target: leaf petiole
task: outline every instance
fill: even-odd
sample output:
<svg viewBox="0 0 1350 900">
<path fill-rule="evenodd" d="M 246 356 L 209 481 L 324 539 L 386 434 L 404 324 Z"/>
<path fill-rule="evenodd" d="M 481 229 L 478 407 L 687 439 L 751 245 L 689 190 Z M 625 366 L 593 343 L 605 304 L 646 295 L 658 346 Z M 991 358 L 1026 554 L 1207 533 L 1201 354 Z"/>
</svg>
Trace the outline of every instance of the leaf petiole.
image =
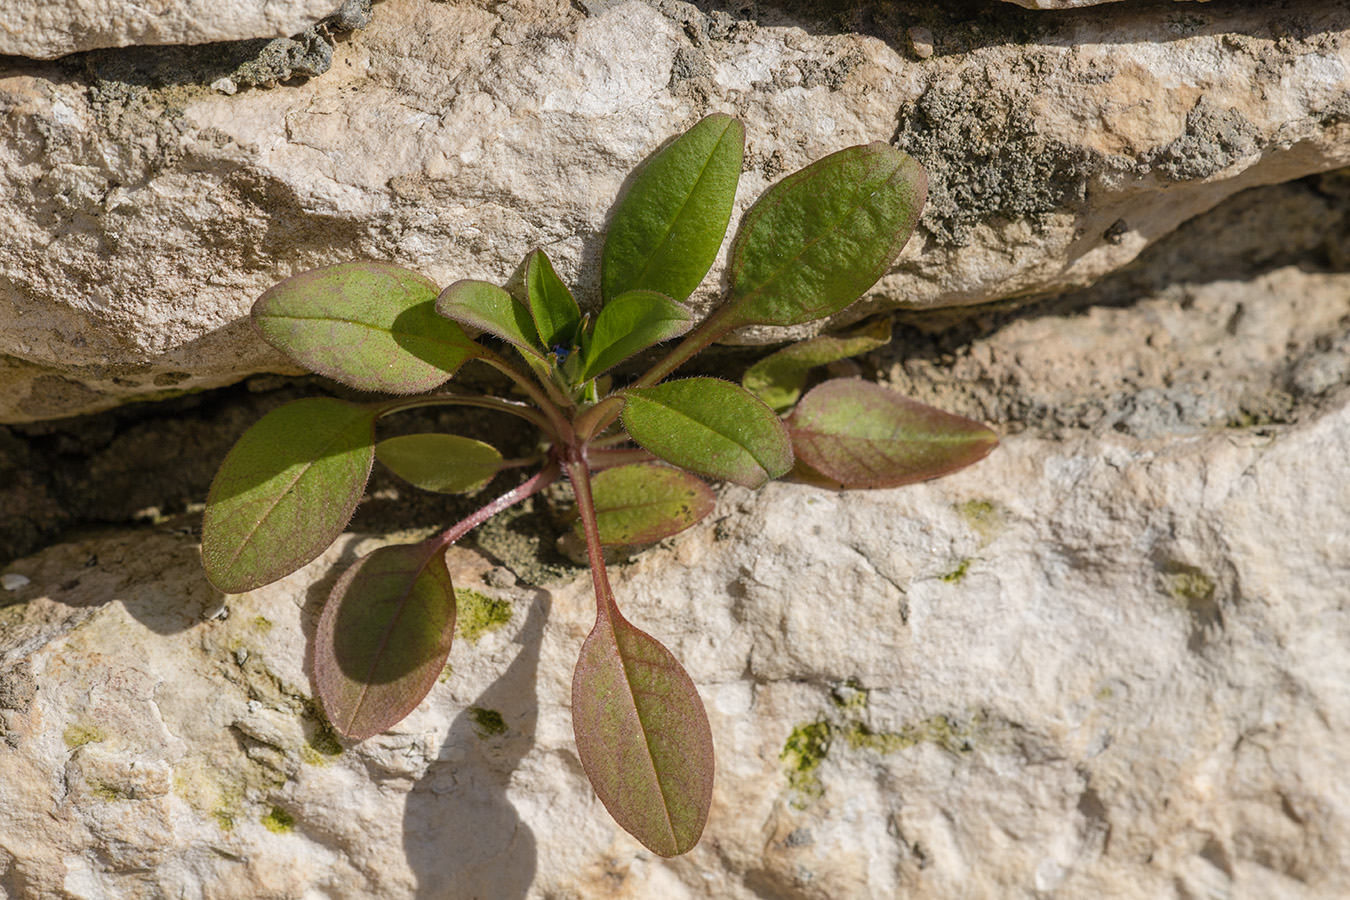
<svg viewBox="0 0 1350 900">
<path fill-rule="evenodd" d="M 542 462 L 547 458 L 547 454 L 543 452 L 524 457 L 507 459 L 503 459 L 498 465 L 500 469 L 522 468 Z"/>
<path fill-rule="evenodd" d="M 436 540 L 439 547 L 443 548 L 454 544 L 470 531 L 493 516 L 538 493 L 554 483 L 560 475 L 561 470 L 556 460 L 552 460 L 548 465 L 526 481 L 479 509 L 444 532 Z"/>
<path fill-rule="evenodd" d="M 596 438 L 587 442 L 587 447 L 591 449 L 609 449 L 619 445 L 632 443 L 631 439 L 625 432 L 618 432 L 602 437 Z"/>
<path fill-rule="evenodd" d="M 560 443 L 565 444 L 574 439 L 575 431 L 553 399 L 540 390 L 538 386 L 516 368 L 491 351 L 486 351 L 477 358 L 505 375 L 524 391 L 546 416 L 549 424 L 544 430 Z"/>
<path fill-rule="evenodd" d="M 429 406 L 446 405 L 470 406 L 503 412 L 527 420 L 549 434 L 553 433 L 551 422 L 531 405 L 493 397 L 445 392 L 435 394 L 396 399 L 376 404 L 378 419 L 397 412 Z"/>
<path fill-rule="evenodd" d="M 578 515 L 582 525 L 597 603 L 597 614 L 602 621 L 609 621 L 613 615 L 618 615 L 617 605 L 607 576 L 590 478 L 590 467 L 585 461 L 567 462 L 566 470 L 575 494 Z"/>
<path fill-rule="evenodd" d="M 725 302 L 714 313 L 706 318 L 687 334 L 684 339 L 646 373 L 628 387 L 634 388 L 650 387 L 660 381 L 701 351 L 742 324 L 734 315 L 735 309 Z"/>
<path fill-rule="evenodd" d="M 620 466 L 652 461 L 656 459 L 654 455 L 642 448 L 620 449 L 598 449 L 590 448 L 587 454 L 587 460 L 592 471 L 599 471 Z"/>
<path fill-rule="evenodd" d="M 575 432 L 580 442 L 587 443 L 596 435 L 600 434 L 617 419 L 625 403 L 621 397 L 611 395 L 603 399 L 577 416 L 574 423 Z"/>
</svg>

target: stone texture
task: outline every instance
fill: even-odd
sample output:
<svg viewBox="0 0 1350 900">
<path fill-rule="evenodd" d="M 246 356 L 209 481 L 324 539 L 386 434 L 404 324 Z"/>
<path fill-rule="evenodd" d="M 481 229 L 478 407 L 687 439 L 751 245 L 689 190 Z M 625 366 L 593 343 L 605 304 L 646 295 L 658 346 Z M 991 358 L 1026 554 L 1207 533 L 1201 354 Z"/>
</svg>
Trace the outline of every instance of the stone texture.
<svg viewBox="0 0 1350 900">
<path fill-rule="evenodd" d="M 994 424 L 1006 434 L 1026 430 L 1050 437 L 1078 430 L 1123 430 L 1140 437 L 1193 433 L 1230 425 L 1292 424 L 1303 420 L 1326 395 L 1350 380 L 1350 340 L 1345 323 L 1350 263 L 1350 173 L 1338 172 L 1241 192 L 1147 249 L 1133 263 L 1090 288 L 1026 307 L 1014 302 L 901 315 L 893 345 L 840 372 L 884 375 L 903 390 L 929 402 Z M 75 527 L 149 521 L 181 513 L 204 498 L 216 467 L 243 429 L 283 402 L 329 392 L 332 386 L 262 374 L 228 390 L 192 394 L 152 404 L 132 404 L 92 416 L 0 428 L 0 563 L 34 552 Z M 445 519 L 444 499 L 404 492 L 397 501 L 373 499 L 359 508 L 355 528 L 372 533 Z M 505 422 L 442 412 L 397 421 L 403 430 L 473 431 L 512 456 L 531 453 L 530 438 Z M 763 350 L 719 347 L 689 373 L 736 378 Z M 468 368 L 455 380 L 464 389 L 499 391 L 508 388 L 482 379 L 485 370 Z M 377 469 L 373 495 L 401 488 Z M 418 508 L 409 501 L 418 495 L 428 500 Z"/>
<path fill-rule="evenodd" d="M 843 145 L 889 138 L 924 160 L 933 175 L 932 201 L 921 233 L 854 316 L 885 306 L 931 308 L 1047 293 L 1086 284 L 1128 263 L 1144 248 L 1238 190 L 1350 164 L 1350 9 L 1313 0 L 1293 0 L 1274 10 L 1245 4 L 1162 6 L 1123 3 L 1050 17 L 1002 4 L 964 22 L 939 3 L 880 18 L 871 4 L 778 7 L 734 16 L 675 1 L 573 4 L 559 0 L 510 0 L 490 6 L 386 0 L 367 28 L 340 42 L 326 75 L 269 89 L 236 80 L 239 60 L 171 51 L 107 51 L 76 66 L 12 62 L 0 75 L 3 258 L 0 272 L 0 422 L 46 419 L 228 382 L 282 365 L 251 336 L 243 320 L 249 304 L 265 288 L 291 272 L 352 256 L 393 259 L 445 283 L 464 276 L 504 279 L 530 247 L 544 246 L 585 297 L 607 209 L 629 170 L 668 137 L 710 110 L 730 111 L 744 118 L 750 139 L 741 208 L 777 177 Z"/>
<path fill-rule="evenodd" d="M 1345 273 L 1350 245 L 1350 181 L 1339 173 L 1246 191 L 1181 226 L 1174 234 L 1144 251 L 1133 263 L 1089 288 L 1022 309 L 1012 302 L 970 311 L 902 316 L 913 329 L 876 356 L 877 369 L 901 390 L 928 403 L 1015 430 L 1062 436 L 1083 428 L 1100 434 L 1115 431 L 1148 438 L 1235 426 L 1294 423 L 1316 409 L 1320 399 L 1350 381 L 1350 278 Z"/>
<path fill-rule="evenodd" d="M 336 10 L 342 0 L 274 0 L 264 3 L 205 0 L 163 0 L 151 5 L 115 0 L 17 0 L 7 5 L 4 22 L 0 22 L 0 54 L 51 60 L 72 53 L 94 49 L 138 45 L 195 44 L 288 36 L 302 31 Z"/>
<path fill-rule="evenodd" d="M 201 579 L 192 512 L 139 528 L 75 538 L 0 567 L 0 894 L 11 897 L 459 897 L 975 898 L 1338 900 L 1350 875 L 1350 685 L 1347 512 L 1350 507 L 1350 274 L 1327 269 L 1346 237 L 1341 175 L 1251 190 L 1193 221 L 1090 290 L 1017 312 L 986 311 L 927 334 L 902 326 L 896 344 L 859 362 L 912 395 L 997 423 L 1005 443 L 980 465 L 946 479 L 893 491 L 838 494 L 778 483 L 758 493 L 726 488 L 711 519 L 613 569 L 624 610 L 683 659 L 708 705 L 720 762 L 712 816 L 702 844 L 681 861 L 656 860 L 616 828 L 593 798 L 575 758 L 569 716 L 571 666 L 594 613 L 588 582 L 530 541 L 566 528 L 541 510 L 489 530 L 450 558 L 464 609 L 450 672 L 415 713 L 387 735 L 345 747 L 325 731 L 310 695 L 305 646 L 328 586 L 358 552 L 424 531 L 347 536 L 310 567 L 262 591 L 222 598 Z M 190 495 L 193 473 L 153 474 L 177 456 L 214 459 L 269 400 L 246 396 L 141 432 L 103 438 L 69 491 L 135 483 L 115 461 L 140 458 L 150 491 Z M 378 474 L 358 516 L 363 529 L 402 503 L 420 528 L 447 514 Z M 28 453 L 72 456 L 62 431 L 31 425 Z M 1261 243 L 1262 228 L 1288 231 L 1281 248 Z M 6 493 L 0 507 L 26 514 L 21 495 Z"/>
<path fill-rule="evenodd" d="M 702 844 L 683 860 L 656 860 L 612 824 L 583 779 L 570 735 L 570 670 L 594 613 L 587 582 L 540 547 L 563 527 L 541 509 L 488 530 L 450 556 L 464 611 L 448 675 L 404 724 L 357 746 L 334 740 L 312 702 L 305 649 L 322 599 L 343 565 L 380 542 L 412 539 L 449 512 L 376 475 L 352 534 L 305 570 L 259 592 L 222 598 L 201 578 L 192 504 L 233 436 L 273 404 L 314 387 L 262 376 L 233 391 L 0 430 L 0 896 L 19 898 L 487 897 L 932 898 L 1340 900 L 1350 879 L 1350 612 L 1343 587 L 1350 572 L 1350 179 L 1344 171 L 1246 190 L 1176 227 L 1240 186 L 1340 164 L 1337 115 L 1306 115 L 1317 70 L 1346 55 L 1335 13 L 1296 3 L 1243 31 L 1224 5 L 1115 4 L 1089 13 L 984 15 L 975 33 L 926 10 L 873 40 L 835 3 L 847 32 L 794 25 L 777 5 L 756 22 L 673 3 L 426 5 L 385 3 L 398 16 L 338 44 L 334 71 L 301 87 L 204 91 L 226 63 L 199 64 L 197 80 L 170 87 L 183 50 L 163 51 L 160 87 L 139 86 L 118 53 L 63 67 L 17 66 L 0 80 L 10 138 L 0 167 L 31 205 L 6 211 L 0 311 L 5 389 L 21 418 L 41 418 L 276 367 L 237 324 L 252 294 L 289 270 L 355 252 L 398 258 L 439 278 L 506 273 L 532 241 L 573 267 L 588 255 L 615 184 L 652 145 L 708 108 L 745 116 L 753 145 L 745 201 L 776 174 L 857 139 L 887 115 L 902 143 L 934 156 L 935 199 L 922 242 L 872 299 L 875 307 L 918 296 L 892 347 L 837 367 L 997 425 L 1005 444 L 975 469 L 898 491 L 838 494 L 792 485 L 725 490 L 711 520 L 614 568 L 623 609 L 683 659 L 707 703 L 719 755 L 714 809 Z M 1148 29 L 1160 45 L 1128 44 L 1138 65 L 1111 70 L 1167 115 L 1122 113 L 1058 67 L 1117 47 L 1054 38 Z M 1093 286 L 1026 308 L 1017 296 L 978 310 L 931 309 L 1102 276 Z M 148 525 L 76 536 L 15 561 L 2 549 L 100 519 Z M 1019 84 L 999 74 L 1002 35 L 1015 25 L 1038 54 Z M 1281 113 L 1261 118 L 1231 84 L 1244 59 Z M 616 26 L 646 28 L 659 52 L 612 53 Z M 1185 55 L 1209 99 L 1195 104 L 1177 70 Z M 1109 133 L 1122 141 L 1101 159 L 1078 152 Z M 627 85 L 650 68 L 645 97 L 593 85 Z"/>
<path fill-rule="evenodd" d="M 472 642 L 461 635 L 446 680 L 394 731 L 351 747 L 336 743 L 313 713 L 304 644 L 337 567 L 380 541 L 347 536 L 313 565 L 267 589 L 221 599 L 202 580 L 192 533 L 144 529 L 67 542 L 7 567 L 29 579 L 0 611 L 0 689 L 5 745 L 0 751 L 0 885 L 10 897 L 456 897 L 983 898 L 1339 898 L 1350 875 L 1350 740 L 1346 509 L 1350 507 L 1350 397 L 1345 392 L 1302 425 L 1144 440 L 1112 431 L 1057 440 L 1015 435 L 979 467 L 934 483 L 893 491 L 842 495 L 791 485 L 726 490 L 714 519 L 617 569 L 616 590 L 630 617 L 662 638 L 688 667 L 708 706 L 720 760 L 712 816 L 701 845 L 679 861 L 656 860 L 615 827 L 592 797 L 574 755 L 568 713 L 571 665 L 594 614 L 587 581 L 534 589 L 471 549 L 452 552 L 456 584 L 508 605 Z"/>
</svg>

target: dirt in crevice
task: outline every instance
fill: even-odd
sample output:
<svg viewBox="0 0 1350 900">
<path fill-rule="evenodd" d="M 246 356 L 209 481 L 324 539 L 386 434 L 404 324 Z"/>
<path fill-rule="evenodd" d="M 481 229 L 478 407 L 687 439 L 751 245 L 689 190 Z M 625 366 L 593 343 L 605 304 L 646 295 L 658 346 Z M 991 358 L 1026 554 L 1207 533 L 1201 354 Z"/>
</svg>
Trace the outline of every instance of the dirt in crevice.
<svg viewBox="0 0 1350 900">
<path fill-rule="evenodd" d="M 1297 423 L 1343 402 L 1350 375 L 1350 174 L 1345 170 L 1242 192 L 1150 247 L 1134 263 L 1088 288 L 1030 304 L 1023 300 L 929 314 L 900 314 L 897 339 L 869 359 L 877 375 L 918 400 L 994 424 L 1003 434 L 1027 431 L 1052 437 L 1076 430 L 1112 430 L 1149 438 L 1221 428 L 1265 428 Z"/>
<path fill-rule="evenodd" d="M 37 423 L 0 425 L 0 566 L 80 530 L 115 525 L 199 528 L 200 511 L 216 469 L 238 437 L 266 413 L 290 401 L 315 396 L 337 396 L 358 402 L 370 398 L 316 377 L 297 378 L 263 375 L 221 390 L 192 394 L 156 403 L 137 403 L 94 415 Z M 420 527 L 447 527 L 522 478 L 523 473 L 505 472 L 476 496 L 435 495 L 412 488 L 377 463 L 350 527 L 356 531 L 381 532 Z M 468 434 L 489 442 L 511 458 L 534 452 L 534 434 L 512 417 L 478 410 L 442 407 L 393 416 L 381 423 L 379 438 L 422 431 Z M 464 386 L 501 393 L 507 386 L 467 376 Z"/>
</svg>

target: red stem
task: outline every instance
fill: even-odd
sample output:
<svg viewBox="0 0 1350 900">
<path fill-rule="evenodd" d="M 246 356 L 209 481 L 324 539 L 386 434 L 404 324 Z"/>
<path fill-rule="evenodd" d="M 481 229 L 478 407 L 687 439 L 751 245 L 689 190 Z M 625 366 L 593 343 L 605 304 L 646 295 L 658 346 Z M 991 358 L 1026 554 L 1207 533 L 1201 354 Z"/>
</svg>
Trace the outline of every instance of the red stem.
<svg viewBox="0 0 1350 900">
<path fill-rule="evenodd" d="M 621 619 L 607 575 L 599 533 L 589 473 L 589 465 L 583 458 L 566 462 L 566 470 L 573 487 L 577 503 L 577 509 L 585 536 L 587 551 L 597 603 L 597 620 L 604 623 L 611 623 L 616 616 Z"/>
<path fill-rule="evenodd" d="M 551 461 L 548 465 L 529 479 L 454 525 L 435 540 L 437 545 L 435 549 L 451 546 L 471 530 L 498 513 L 538 493 L 556 481 L 560 473 L 560 467 L 556 461 Z"/>
</svg>

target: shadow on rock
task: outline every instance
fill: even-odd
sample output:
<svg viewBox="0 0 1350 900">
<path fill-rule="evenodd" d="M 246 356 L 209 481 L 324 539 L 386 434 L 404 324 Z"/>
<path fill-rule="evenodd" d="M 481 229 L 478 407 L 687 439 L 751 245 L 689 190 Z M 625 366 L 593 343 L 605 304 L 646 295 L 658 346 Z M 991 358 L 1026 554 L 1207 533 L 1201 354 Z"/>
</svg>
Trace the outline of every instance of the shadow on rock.
<svg viewBox="0 0 1350 900">
<path fill-rule="evenodd" d="M 546 592 L 537 593 L 516 640 L 521 649 L 506 671 L 454 720 L 438 758 L 410 792 L 404 816 L 404 842 L 409 864 L 418 878 L 417 900 L 515 900 L 526 896 L 537 869 L 536 841 L 530 828 L 522 822 L 506 794 L 511 775 L 534 743 L 537 717 L 536 675 L 548 602 Z"/>
</svg>

